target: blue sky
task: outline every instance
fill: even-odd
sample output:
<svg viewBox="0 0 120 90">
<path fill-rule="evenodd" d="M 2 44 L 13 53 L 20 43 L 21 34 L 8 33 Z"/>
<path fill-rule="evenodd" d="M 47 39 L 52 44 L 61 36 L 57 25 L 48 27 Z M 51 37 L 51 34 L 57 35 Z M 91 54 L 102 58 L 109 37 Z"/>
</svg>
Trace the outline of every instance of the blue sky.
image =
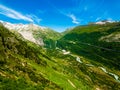
<svg viewBox="0 0 120 90">
<path fill-rule="evenodd" d="M 34 23 L 43 26 L 49 27 L 57 31 L 61 32 L 68 28 L 73 27 L 79 25 L 84 25 L 89 23 L 90 22 L 95 22 L 106 19 L 116 21 L 120 20 L 120 0 L 0 0 L 0 20 L 7 21 L 13 23 L 23 23 L 25 24 L 30 23 Z"/>
</svg>

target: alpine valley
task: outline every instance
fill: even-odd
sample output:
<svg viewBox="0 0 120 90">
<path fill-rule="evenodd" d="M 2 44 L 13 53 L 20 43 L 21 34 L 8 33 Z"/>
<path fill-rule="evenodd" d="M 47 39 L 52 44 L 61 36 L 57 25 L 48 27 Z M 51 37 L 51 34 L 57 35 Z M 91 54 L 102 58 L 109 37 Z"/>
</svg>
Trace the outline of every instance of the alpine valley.
<svg viewBox="0 0 120 90">
<path fill-rule="evenodd" d="M 79 26 L 66 30 L 65 32 L 59 33 L 49 28 L 41 26 L 34 24 L 13 24 L 9 22 L 0 21 L 0 90 L 120 90 L 120 22 L 100 21 L 95 23 L 91 23 L 87 25 Z"/>
</svg>

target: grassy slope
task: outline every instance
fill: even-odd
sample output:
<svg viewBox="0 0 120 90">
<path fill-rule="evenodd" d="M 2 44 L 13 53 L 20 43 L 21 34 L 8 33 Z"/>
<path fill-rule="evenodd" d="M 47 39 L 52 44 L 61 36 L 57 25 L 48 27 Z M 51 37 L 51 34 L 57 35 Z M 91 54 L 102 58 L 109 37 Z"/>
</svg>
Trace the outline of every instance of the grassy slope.
<svg viewBox="0 0 120 90">
<path fill-rule="evenodd" d="M 115 33 L 120 33 L 120 23 L 111 23 L 113 24 L 107 23 L 109 24 L 101 25 L 97 25 L 79 26 L 77 27 L 72 30 L 58 41 L 58 47 L 64 49 L 69 50 L 75 54 L 82 56 L 88 61 L 94 65 L 98 67 L 102 66 L 105 67 L 112 72 L 113 72 L 119 75 L 120 76 L 120 58 L 120 42 L 116 42 L 110 41 L 112 42 L 107 42 L 103 40 L 100 40 L 101 37 L 109 35 Z M 105 83 L 104 80 L 100 80 L 100 79 L 97 81 L 102 81 L 100 82 Z M 100 72 L 97 73 L 99 74 L 98 76 L 102 73 Z M 91 69 L 96 71 L 96 68 L 93 69 Z M 105 77 L 103 74 L 103 78 L 105 79 Z M 97 76 L 96 74 L 95 77 Z M 88 75 L 90 75 L 91 76 L 91 74 Z M 94 83 L 94 80 L 93 81 Z M 109 83 L 109 80 L 108 81 Z M 107 84 L 107 81 L 106 82 Z"/>
<path fill-rule="evenodd" d="M 79 26 L 75 28 L 70 32 L 64 36 L 64 37 L 59 40 L 58 46 L 62 48 L 64 48 L 70 50 L 75 53 L 79 55 L 82 55 L 86 57 L 87 58 L 91 59 L 93 62 L 93 60 L 101 63 L 109 67 L 115 68 L 119 70 L 120 70 L 120 60 L 119 62 L 120 56 L 120 42 L 112 42 L 100 41 L 99 39 L 103 36 L 109 35 L 109 34 L 117 32 L 118 33 L 120 33 L 120 23 L 115 23 L 109 24 L 110 23 L 103 25 L 93 25 L 83 26 Z M 109 49 L 108 50 L 104 49 L 105 48 Z M 102 48 L 103 46 L 104 48 Z"/>
<path fill-rule="evenodd" d="M 29 42 L 27 42 L 27 43 L 19 39 L 13 34 L 10 32 L 5 28 L 1 25 L 0 28 L 0 65 L 0 89 L 11 90 L 15 89 L 19 90 L 24 89 L 29 90 L 27 89 L 34 90 L 40 90 L 44 89 L 46 90 L 55 88 L 59 90 L 61 88 L 49 80 L 45 78 L 39 73 L 36 72 L 36 69 L 32 68 L 29 64 L 28 61 L 30 60 L 35 63 L 37 64 L 45 67 L 47 65 L 46 61 L 44 61 L 46 58 L 44 56 L 38 49 L 42 49 Z M 38 56 L 41 55 L 41 57 Z M 34 46 L 36 47 L 33 47 Z"/>
<path fill-rule="evenodd" d="M 72 78 L 72 75 L 65 74 L 62 72 L 60 71 L 65 69 L 63 68 L 66 66 L 64 66 L 61 61 L 63 59 L 60 59 L 56 58 L 59 64 L 59 61 L 62 65 L 57 64 L 56 60 L 48 57 L 42 48 L 41 48 L 30 42 L 25 42 L 20 40 L 22 39 L 18 39 L 15 35 L 10 32 L 5 28 L 2 26 L 0 26 L 0 38 L 1 42 L 0 47 L 1 45 L 0 52 L 0 89 L 8 89 L 12 90 L 16 89 L 21 90 L 21 89 L 28 90 L 43 90 L 41 89 L 48 90 L 58 90 L 63 88 L 65 90 L 76 90 L 68 81 L 68 80 L 72 82 L 74 81 L 78 89 L 80 87 L 84 89 L 89 88 L 90 90 L 90 86 L 84 86 L 82 82 L 77 80 L 77 79 Z M 59 71 L 60 70 L 58 70 L 56 69 L 62 69 Z"/>
<path fill-rule="evenodd" d="M 87 58 L 82 56 L 79 56 L 84 63 L 83 64 L 79 63 L 76 61 L 76 57 L 69 55 L 63 55 L 62 51 L 59 48 L 58 50 L 44 49 L 30 42 L 21 40 L 16 36 L 10 32 L 5 28 L 2 26 L 0 26 L 0 89 L 3 90 L 16 90 L 14 89 L 21 90 L 70 90 L 80 90 L 78 89 L 85 90 L 96 90 L 96 88 L 102 89 L 105 90 L 116 90 L 120 89 L 120 84 L 111 76 L 110 76 L 102 71 L 97 65 L 94 67 L 89 67 L 84 64 L 85 63 L 89 63 L 91 64 Z"/>
</svg>

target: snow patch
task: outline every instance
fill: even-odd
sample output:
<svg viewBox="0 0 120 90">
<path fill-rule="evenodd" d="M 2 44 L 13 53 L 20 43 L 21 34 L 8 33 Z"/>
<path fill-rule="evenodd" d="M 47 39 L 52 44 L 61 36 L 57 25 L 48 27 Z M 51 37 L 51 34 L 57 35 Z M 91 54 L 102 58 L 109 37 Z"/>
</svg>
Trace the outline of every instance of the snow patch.
<svg viewBox="0 0 120 90">
<path fill-rule="evenodd" d="M 105 22 L 100 21 L 95 23 L 96 24 L 102 25 L 107 23 Z"/>
<path fill-rule="evenodd" d="M 97 24 L 102 25 L 108 23 L 114 23 L 116 21 L 106 20 L 104 21 L 99 21 L 94 24 Z"/>
</svg>

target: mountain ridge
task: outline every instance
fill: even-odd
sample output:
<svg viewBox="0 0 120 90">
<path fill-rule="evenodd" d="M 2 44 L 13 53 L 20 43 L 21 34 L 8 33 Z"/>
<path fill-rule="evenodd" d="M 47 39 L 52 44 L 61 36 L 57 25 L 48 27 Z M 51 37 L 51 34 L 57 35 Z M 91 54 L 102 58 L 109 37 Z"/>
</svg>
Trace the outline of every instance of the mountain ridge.
<svg viewBox="0 0 120 90">
<path fill-rule="evenodd" d="M 45 46 L 46 39 L 55 39 L 57 36 L 57 39 L 60 35 L 60 33 L 56 32 L 53 30 L 49 28 L 41 26 L 39 26 L 35 24 L 14 24 L 7 22 L 4 21 L 0 21 L 4 26 L 10 30 L 12 30 L 16 31 L 21 34 L 24 38 L 37 44 L 41 46 Z"/>
</svg>

